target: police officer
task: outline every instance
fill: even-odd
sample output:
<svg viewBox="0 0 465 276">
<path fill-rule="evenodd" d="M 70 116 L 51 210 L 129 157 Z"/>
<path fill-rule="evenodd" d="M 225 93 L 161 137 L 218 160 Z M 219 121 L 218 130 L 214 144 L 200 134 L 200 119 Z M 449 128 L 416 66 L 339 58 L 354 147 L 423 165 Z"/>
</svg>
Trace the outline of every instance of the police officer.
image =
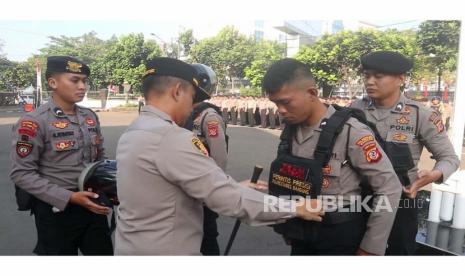
<svg viewBox="0 0 465 276">
<path fill-rule="evenodd" d="M 439 113 L 415 101 L 406 98 L 401 91 L 405 81 L 406 74 L 412 67 L 412 61 L 399 53 L 392 51 L 378 51 L 367 54 L 361 58 L 364 82 L 368 97 L 362 100 L 356 101 L 350 106 L 363 110 L 368 120 L 375 124 L 381 136 L 386 142 L 386 150 L 403 185 L 403 192 L 400 205 L 388 243 L 387 255 L 409 255 L 414 254 L 418 222 L 417 214 L 418 204 L 415 199 L 419 189 L 433 182 L 438 183 L 444 182 L 459 166 L 459 161 L 447 136 L 441 117 Z M 417 165 L 424 147 L 430 151 L 437 162 L 432 170 L 425 170 L 419 171 Z"/>
<path fill-rule="evenodd" d="M 270 125 L 270 129 L 275 129 L 276 125 L 276 114 L 277 110 L 276 105 L 272 102 L 266 97 L 266 103 L 267 111 L 269 119 Z"/>
<path fill-rule="evenodd" d="M 266 97 L 260 97 L 257 102 L 258 102 L 257 106 L 258 105 L 260 117 L 260 128 L 266 128 L 267 124 L 267 120 L 268 110 L 267 102 L 265 98 Z"/>
<path fill-rule="evenodd" d="M 238 99 L 234 96 L 230 98 L 230 113 L 231 119 L 230 123 L 234 125 L 237 125 L 238 109 Z"/>
<path fill-rule="evenodd" d="M 221 111 L 219 107 L 209 103 L 201 102 L 194 105 L 194 109 L 186 124 L 186 128 L 193 131 L 207 149 L 210 157 L 214 159 L 217 165 L 224 171 L 226 170 L 227 160 L 227 144 L 225 131 L 226 125 L 221 115 Z M 219 246 L 217 240 L 218 233 L 216 221 L 219 215 L 204 205 L 204 225 L 203 229 L 204 233 L 200 252 L 204 255 L 220 255 Z M 217 80 L 216 75 L 211 68 L 203 64 L 192 64 L 198 75 L 200 85 L 209 95 L 214 91 L 217 84 Z M 228 99 L 230 104 L 231 99 Z M 190 126 L 192 121 L 192 128 Z"/>
<path fill-rule="evenodd" d="M 247 99 L 243 97 L 239 98 L 238 100 L 239 114 L 240 118 L 240 122 L 241 126 L 245 126 L 247 123 Z"/>
<path fill-rule="evenodd" d="M 248 98 L 246 102 L 247 106 L 247 110 L 248 122 L 250 127 L 254 127 L 255 125 L 255 114 L 257 106 L 257 104 L 256 100 L 252 97 L 246 97 Z"/>
<path fill-rule="evenodd" d="M 333 199 L 338 196 L 344 197 L 340 205 L 347 206 L 351 196 L 360 196 L 360 185 L 362 177 L 366 178 L 374 193 L 373 201 L 376 206 L 381 203 L 392 206 L 398 203 L 401 192 L 401 186 L 388 159 L 368 127 L 351 117 L 334 125 L 334 118 L 338 119 L 341 113 L 332 106 L 328 106 L 320 102 L 314 79 L 308 66 L 294 59 L 283 59 L 271 65 L 264 76 L 263 88 L 275 104 L 286 123 L 286 127 L 283 132 L 277 158 L 271 165 L 269 188 L 271 194 L 308 196 L 312 197 L 323 196 Z M 389 208 L 372 212 L 366 222 L 362 212 L 342 212 L 339 208 L 333 212 L 327 211 L 322 223 L 306 223 L 300 220 L 289 221 L 275 227 L 275 231 L 281 234 L 291 245 L 291 255 L 381 255 L 385 253 L 387 239 L 395 216 L 395 209 Z M 333 140 L 333 144 L 324 144 Z"/>
<path fill-rule="evenodd" d="M 192 104 L 208 99 L 209 95 L 199 86 L 199 80 L 195 69 L 187 63 L 172 58 L 156 58 L 147 64 L 148 69 L 142 80 L 142 88 L 146 101 L 140 115 L 129 127 L 119 140 L 117 148 L 117 183 L 119 204 L 115 242 L 115 255 L 200 255 L 202 235 L 202 203 L 220 214 L 237 217 L 253 225 L 268 225 L 298 216 L 309 220 L 321 220 L 321 210 L 317 208 L 313 211 L 292 201 L 279 200 L 239 184 L 223 172 L 209 156 L 201 141 L 191 132 L 177 125 L 184 125 L 192 109 Z M 284 209 L 278 204 L 288 204 L 291 208 Z M 318 201 L 304 201 L 314 205 L 318 205 Z"/>
<path fill-rule="evenodd" d="M 46 79 L 53 93 L 49 102 L 39 107 L 35 111 L 22 116 L 14 126 L 11 156 L 12 166 L 10 176 L 17 188 L 17 195 L 29 197 L 25 202 L 24 197 L 17 202 L 28 203 L 19 207 L 23 210 L 31 209 L 35 217 L 38 240 L 34 252 L 39 255 L 77 255 L 79 250 L 85 255 L 111 255 L 113 251 L 109 228 L 106 215 L 110 212 L 109 208 L 93 203 L 98 194 L 78 191 L 78 177 L 87 164 L 104 158 L 103 138 L 97 115 L 91 110 L 75 104 L 85 97 L 90 70 L 87 65 L 74 58 L 66 56 L 52 56 L 47 59 Z"/>
</svg>

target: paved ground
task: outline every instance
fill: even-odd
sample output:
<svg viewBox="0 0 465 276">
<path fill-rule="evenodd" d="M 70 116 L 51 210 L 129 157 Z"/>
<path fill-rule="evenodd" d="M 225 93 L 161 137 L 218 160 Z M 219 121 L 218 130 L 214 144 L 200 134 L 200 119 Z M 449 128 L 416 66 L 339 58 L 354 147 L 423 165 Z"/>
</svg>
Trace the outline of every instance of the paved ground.
<svg viewBox="0 0 465 276">
<path fill-rule="evenodd" d="M 0 113 L 0 240 L 0 255 L 30 255 L 36 240 L 36 236 L 33 218 L 26 212 L 20 212 L 16 210 L 13 185 L 9 179 L 8 174 L 9 169 L 10 133 L 12 124 L 16 122 L 21 113 L 14 108 L 1 108 Z M 258 128 L 238 127 L 228 127 L 228 133 L 230 137 L 230 152 L 227 172 L 236 179 L 241 180 L 250 178 L 254 164 L 258 164 L 266 167 L 261 177 L 264 181 L 269 173 L 267 168 L 275 155 L 279 132 L 271 130 L 263 130 Z M 229 255 L 289 255 L 290 248 L 284 244 L 283 240 L 268 227 L 255 228 L 242 225 Z M 108 156 L 114 159 L 117 142 L 127 125 L 137 116 L 137 112 L 100 112 L 99 116 L 103 129 Z M 219 218 L 220 247 L 223 252 L 234 223 L 234 219 L 223 217 Z M 430 169 L 433 163 L 426 151 L 422 157 L 421 166 Z M 462 168 L 465 168 L 465 162 L 462 162 Z"/>
</svg>

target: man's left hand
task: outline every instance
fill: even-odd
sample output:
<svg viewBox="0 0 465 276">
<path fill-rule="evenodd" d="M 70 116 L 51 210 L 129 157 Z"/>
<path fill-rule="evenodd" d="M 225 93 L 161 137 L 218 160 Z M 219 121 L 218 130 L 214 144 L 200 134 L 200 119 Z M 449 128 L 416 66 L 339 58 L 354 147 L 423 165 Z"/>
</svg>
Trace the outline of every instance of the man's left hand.
<svg viewBox="0 0 465 276">
<path fill-rule="evenodd" d="M 410 185 L 406 187 L 403 187 L 403 191 L 406 196 L 410 198 L 415 198 L 419 189 L 423 187 L 442 178 L 442 172 L 438 170 L 434 170 L 430 171 L 426 170 L 420 170 L 418 173 L 418 179 Z"/>
</svg>

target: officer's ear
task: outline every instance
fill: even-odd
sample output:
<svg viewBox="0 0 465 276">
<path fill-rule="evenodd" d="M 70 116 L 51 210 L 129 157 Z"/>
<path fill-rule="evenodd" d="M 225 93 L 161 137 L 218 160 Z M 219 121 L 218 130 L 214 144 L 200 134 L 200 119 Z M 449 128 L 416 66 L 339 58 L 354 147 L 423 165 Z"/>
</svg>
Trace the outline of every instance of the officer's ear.
<svg viewBox="0 0 465 276">
<path fill-rule="evenodd" d="M 402 87 L 405 83 L 407 75 L 406 77 L 406 74 L 402 74 L 400 75 L 399 76 L 400 86 Z"/>
<path fill-rule="evenodd" d="M 58 85 L 57 86 L 57 81 L 56 76 L 52 76 L 48 78 L 47 83 L 48 81 L 48 86 L 53 90 L 55 90 L 56 89 Z"/>
</svg>

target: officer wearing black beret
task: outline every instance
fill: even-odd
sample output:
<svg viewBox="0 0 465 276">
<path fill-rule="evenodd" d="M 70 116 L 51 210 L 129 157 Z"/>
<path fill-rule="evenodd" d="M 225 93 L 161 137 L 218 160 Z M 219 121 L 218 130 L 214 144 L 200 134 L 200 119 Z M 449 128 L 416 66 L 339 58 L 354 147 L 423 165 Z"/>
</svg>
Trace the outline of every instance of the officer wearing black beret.
<svg viewBox="0 0 465 276">
<path fill-rule="evenodd" d="M 374 123 L 385 142 L 385 152 L 389 157 L 403 188 L 403 193 L 393 227 L 388 242 L 387 255 L 413 255 L 415 251 L 418 220 L 417 215 L 418 203 L 415 199 L 419 189 L 433 182 L 442 183 L 458 168 L 459 162 L 447 135 L 440 114 L 435 110 L 425 107 L 420 103 L 406 98 L 402 92 L 407 72 L 412 69 L 413 64 L 411 60 L 398 52 L 390 51 L 376 51 L 360 57 L 363 71 L 363 79 L 368 97 L 362 100 L 356 101 L 350 106 L 363 110 L 368 120 Z M 418 170 L 418 163 L 424 146 L 431 152 L 436 163 L 432 170 Z"/>
<path fill-rule="evenodd" d="M 13 128 L 13 138 L 10 158 L 12 165 L 10 176 L 17 188 L 16 193 L 19 210 L 31 210 L 35 217 L 38 240 L 34 252 L 38 255 L 77 255 L 79 249 L 83 255 L 113 255 L 112 243 L 106 215 L 110 212 L 109 208 L 93 202 L 99 196 L 95 193 L 78 191 L 78 178 L 87 165 L 105 158 L 102 133 L 97 115 L 90 109 L 76 105 L 84 98 L 87 90 L 87 83 L 90 72 L 89 67 L 78 59 L 67 56 L 52 56 L 47 59 L 46 77 L 49 86 L 53 92 L 49 102 L 40 106 L 36 110 L 21 117 Z"/>
<path fill-rule="evenodd" d="M 270 202 L 264 194 L 239 184 L 222 170 L 209 155 L 208 151 L 202 142 L 192 132 L 182 128 L 192 111 L 192 105 L 210 97 L 200 85 L 201 79 L 192 65 L 179 60 L 168 58 L 156 58 L 147 64 L 147 71 L 142 80 L 142 89 L 146 102 L 138 118 L 128 127 L 119 140 L 116 153 L 117 165 L 117 183 L 119 204 L 115 240 L 115 255 L 200 255 L 203 232 L 203 205 L 220 214 L 239 218 L 246 222 L 261 225 L 277 223 L 297 216 L 309 220 L 321 220 L 322 213 L 318 210 L 311 211 L 299 206 L 285 210 L 279 207 L 277 198 L 271 197 L 277 202 Z M 292 205 L 295 203 L 284 200 L 280 203 Z"/>
</svg>

